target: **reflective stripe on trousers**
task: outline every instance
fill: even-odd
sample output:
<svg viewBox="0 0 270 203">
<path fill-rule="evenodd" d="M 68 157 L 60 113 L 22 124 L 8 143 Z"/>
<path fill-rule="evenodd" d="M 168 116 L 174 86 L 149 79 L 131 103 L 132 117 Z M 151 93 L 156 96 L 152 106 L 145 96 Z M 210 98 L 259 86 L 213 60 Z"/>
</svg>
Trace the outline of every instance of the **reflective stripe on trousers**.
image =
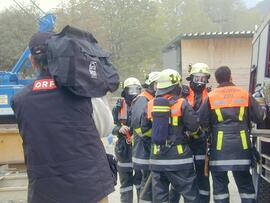
<svg viewBox="0 0 270 203">
<path fill-rule="evenodd" d="M 217 166 L 232 165 L 249 165 L 251 164 L 251 160 L 247 159 L 245 161 L 245 159 L 243 160 L 218 160 L 210 161 L 209 164 L 211 166 Z"/>
<path fill-rule="evenodd" d="M 140 200 L 139 199 L 139 203 L 152 203 L 152 201 Z"/>
<path fill-rule="evenodd" d="M 225 194 L 214 195 L 213 198 L 214 196 L 214 200 L 221 200 L 229 198 L 229 193 L 225 193 Z"/>
<path fill-rule="evenodd" d="M 119 167 L 128 168 L 132 168 L 133 166 L 131 162 L 125 163 L 117 162 L 117 164 Z"/>
<path fill-rule="evenodd" d="M 205 155 L 195 155 L 195 160 L 205 160 Z"/>
<path fill-rule="evenodd" d="M 132 157 L 132 162 L 138 164 L 145 165 L 149 165 L 150 164 L 150 160 L 148 159 L 142 159 L 134 157 Z"/>
<path fill-rule="evenodd" d="M 244 199 L 255 199 L 256 197 L 257 196 L 253 193 L 254 194 L 240 193 L 240 197 Z"/>
<path fill-rule="evenodd" d="M 162 160 L 150 159 L 150 164 L 155 165 L 175 165 L 188 164 L 193 163 L 193 158 L 185 158 L 187 159 L 182 159 L 166 160 Z"/>
<path fill-rule="evenodd" d="M 206 196 L 210 196 L 210 191 L 203 190 L 199 190 L 199 194 L 202 195 Z"/>
<path fill-rule="evenodd" d="M 123 193 L 128 192 L 133 190 L 133 186 L 128 186 L 130 187 L 120 188 L 120 193 Z"/>
</svg>

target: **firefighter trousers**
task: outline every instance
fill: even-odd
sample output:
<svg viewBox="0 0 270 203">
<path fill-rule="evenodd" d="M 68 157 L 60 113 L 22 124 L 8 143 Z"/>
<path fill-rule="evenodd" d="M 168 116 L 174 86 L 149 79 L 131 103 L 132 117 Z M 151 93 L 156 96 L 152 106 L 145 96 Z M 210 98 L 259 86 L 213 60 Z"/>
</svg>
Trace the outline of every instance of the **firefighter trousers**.
<svg viewBox="0 0 270 203">
<path fill-rule="evenodd" d="M 176 171 L 152 171 L 152 185 L 153 199 L 153 203 L 167 203 L 169 200 L 169 186 L 170 184 L 174 187 L 176 191 L 182 195 L 185 203 L 199 203 L 199 193 L 197 184 L 195 170 L 189 169 L 182 169 L 184 170 Z"/>
<path fill-rule="evenodd" d="M 142 170 L 142 178 L 140 194 L 140 203 L 151 203 L 152 201 L 152 184 L 150 184 L 146 185 L 146 182 L 147 182 L 151 172 L 148 170 Z M 145 187 L 146 186 L 146 189 Z"/>
<path fill-rule="evenodd" d="M 252 181 L 252 177 L 249 170 L 244 170 L 246 171 L 232 171 L 233 175 L 235 181 L 240 195 L 241 201 L 243 203 L 255 203 L 255 193 L 254 186 Z M 213 180 L 213 186 L 214 202 L 217 203 L 228 203 L 230 202 L 229 198 L 229 194 L 228 187 L 229 181 L 227 173 L 229 171 L 211 171 L 212 176 Z"/>
<path fill-rule="evenodd" d="M 141 171 L 138 170 L 122 171 L 120 169 L 119 173 L 120 185 L 120 195 L 121 203 L 133 203 L 133 185 L 135 185 L 137 192 L 137 201 L 139 198 L 140 187 L 142 176 Z"/>
<path fill-rule="evenodd" d="M 210 186 L 209 177 L 205 176 L 204 173 L 204 161 L 195 161 L 196 172 L 197 176 L 197 181 L 199 189 L 200 201 L 200 203 L 209 203 L 210 201 Z M 179 203 L 180 199 L 180 195 L 175 189 L 172 185 L 170 190 L 169 197 L 170 203 Z"/>
</svg>

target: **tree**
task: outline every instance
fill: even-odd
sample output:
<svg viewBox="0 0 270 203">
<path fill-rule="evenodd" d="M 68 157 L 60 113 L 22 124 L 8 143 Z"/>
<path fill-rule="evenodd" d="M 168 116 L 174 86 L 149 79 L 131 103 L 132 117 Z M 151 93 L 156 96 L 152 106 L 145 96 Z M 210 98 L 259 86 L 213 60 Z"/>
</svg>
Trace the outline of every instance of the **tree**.
<svg viewBox="0 0 270 203">
<path fill-rule="evenodd" d="M 261 17 L 259 13 L 258 12 L 250 11 L 247 9 L 241 0 L 200 0 L 203 6 L 204 10 L 215 24 L 219 27 L 219 31 L 227 31 L 248 30 L 252 30 L 254 29 L 254 25 L 258 23 L 260 21 Z"/>
<path fill-rule="evenodd" d="M 24 50 L 27 46 L 30 38 L 35 31 L 37 31 L 37 16 L 33 11 L 31 7 L 29 9 L 26 5 L 25 12 L 18 8 L 15 8 L 8 10 L 3 11 L 0 16 L 0 50 L 1 48 L 0 57 L 0 70 L 5 70 L 10 69 L 14 65 L 21 55 Z"/>
<path fill-rule="evenodd" d="M 202 8 L 198 0 L 189 0 L 184 2 L 181 9 L 182 9 L 181 21 L 180 25 L 180 29 L 182 33 L 189 32 L 208 32 L 215 31 L 217 30 L 217 26 L 213 23 L 211 19 L 207 14 Z"/>
</svg>

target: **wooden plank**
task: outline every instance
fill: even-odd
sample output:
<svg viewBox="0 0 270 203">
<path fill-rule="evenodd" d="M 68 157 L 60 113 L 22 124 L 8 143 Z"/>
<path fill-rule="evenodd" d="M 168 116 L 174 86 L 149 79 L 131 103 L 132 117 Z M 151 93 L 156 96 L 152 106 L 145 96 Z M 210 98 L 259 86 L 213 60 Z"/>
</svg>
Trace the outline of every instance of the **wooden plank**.
<svg viewBox="0 0 270 203">
<path fill-rule="evenodd" d="M 22 187 L 14 187 L 0 188 L 0 201 L 21 201 L 19 200 L 25 201 L 27 198 L 27 193 L 28 187 L 26 186 Z"/>
<path fill-rule="evenodd" d="M 28 179 L 26 174 L 13 174 L 9 175 L 5 175 L 2 179 L 1 181 L 0 179 L 0 188 L 11 187 L 16 187 L 27 186 L 28 184 Z"/>
<path fill-rule="evenodd" d="M 22 144 L 22 140 L 20 135 L 16 124 L 1 124 L 0 127 L 0 165 L 3 164 L 20 164 L 24 163 L 24 158 Z"/>
</svg>

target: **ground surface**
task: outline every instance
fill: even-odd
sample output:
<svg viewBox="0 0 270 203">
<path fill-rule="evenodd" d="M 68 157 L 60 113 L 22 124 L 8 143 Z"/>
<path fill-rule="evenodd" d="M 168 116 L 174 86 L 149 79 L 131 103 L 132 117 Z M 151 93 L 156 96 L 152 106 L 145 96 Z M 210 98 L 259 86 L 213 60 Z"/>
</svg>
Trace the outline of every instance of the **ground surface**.
<svg viewBox="0 0 270 203">
<path fill-rule="evenodd" d="M 241 202 L 236 186 L 231 173 L 229 173 L 230 181 L 229 187 L 230 195 L 230 203 L 239 203 Z M 119 186 L 120 188 L 119 182 L 115 188 L 117 190 L 111 194 L 110 193 L 109 199 L 109 203 L 120 203 L 120 199 Z M 108 144 L 107 140 L 104 139 L 103 142 L 108 153 L 113 153 L 114 149 L 114 144 Z M 134 196 L 133 194 L 134 198 L 135 196 L 134 203 L 138 202 L 136 200 L 135 189 L 134 187 Z M 211 203 L 213 203 L 213 200 L 211 196 Z M 185 201 L 181 200 L 180 203 L 182 203 Z"/>
</svg>

